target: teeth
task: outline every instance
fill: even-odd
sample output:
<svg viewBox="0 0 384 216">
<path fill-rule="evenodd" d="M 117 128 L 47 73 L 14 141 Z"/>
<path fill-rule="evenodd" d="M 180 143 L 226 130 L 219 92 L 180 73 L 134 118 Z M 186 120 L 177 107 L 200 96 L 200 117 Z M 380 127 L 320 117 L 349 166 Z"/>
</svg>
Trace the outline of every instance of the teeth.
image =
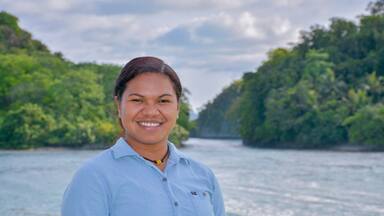
<svg viewBox="0 0 384 216">
<path fill-rule="evenodd" d="M 160 125 L 160 123 L 158 122 L 140 122 L 138 123 L 142 126 L 149 127 L 156 127 Z"/>
</svg>

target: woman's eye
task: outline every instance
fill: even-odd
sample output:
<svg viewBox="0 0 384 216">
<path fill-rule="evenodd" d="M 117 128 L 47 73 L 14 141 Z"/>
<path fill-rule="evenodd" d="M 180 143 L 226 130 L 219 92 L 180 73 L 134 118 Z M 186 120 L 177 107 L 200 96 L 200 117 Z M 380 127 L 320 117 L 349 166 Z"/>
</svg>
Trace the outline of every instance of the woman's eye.
<svg viewBox="0 0 384 216">
<path fill-rule="evenodd" d="M 141 103 L 143 101 L 140 99 L 130 99 L 130 101 L 137 103 Z"/>
<path fill-rule="evenodd" d="M 170 103 L 170 100 L 165 99 L 161 99 L 159 102 L 163 104 L 164 103 Z"/>
</svg>

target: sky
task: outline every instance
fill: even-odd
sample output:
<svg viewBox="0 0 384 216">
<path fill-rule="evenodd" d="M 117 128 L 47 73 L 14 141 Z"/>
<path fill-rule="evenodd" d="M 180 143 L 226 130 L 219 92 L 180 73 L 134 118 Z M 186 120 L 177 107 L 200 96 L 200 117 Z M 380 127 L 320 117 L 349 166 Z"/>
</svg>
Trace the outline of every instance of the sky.
<svg viewBox="0 0 384 216">
<path fill-rule="evenodd" d="M 122 66 L 132 58 L 147 55 L 160 57 L 179 74 L 182 84 L 191 92 L 189 99 L 194 111 L 198 111 L 209 101 L 219 94 L 223 88 L 242 76 L 244 72 L 254 71 L 267 57 L 267 52 L 278 47 L 290 48 L 290 44 L 299 42 L 300 31 L 309 30 L 310 26 L 317 24 L 327 26 L 330 18 L 337 17 L 355 21 L 357 16 L 365 13 L 368 0 L 194 0 L 183 1 L 179 0 L 36 0 L 31 1 L 21 0 L 0 0 L 0 9 L 9 12 L 18 17 L 20 26 L 31 33 L 35 39 L 41 40 L 51 51 L 63 53 L 64 57 L 76 63 L 81 62 L 111 63 Z"/>
</svg>

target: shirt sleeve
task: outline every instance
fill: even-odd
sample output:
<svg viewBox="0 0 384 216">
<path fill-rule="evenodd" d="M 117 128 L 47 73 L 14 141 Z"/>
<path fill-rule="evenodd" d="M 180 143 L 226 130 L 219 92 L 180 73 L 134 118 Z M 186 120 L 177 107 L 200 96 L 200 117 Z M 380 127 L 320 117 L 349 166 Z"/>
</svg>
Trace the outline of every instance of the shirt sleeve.
<svg viewBox="0 0 384 216">
<path fill-rule="evenodd" d="M 212 172 L 213 184 L 214 188 L 213 189 L 213 196 L 212 198 L 214 210 L 214 215 L 217 216 L 225 216 L 225 210 L 224 203 L 221 190 L 218 182 L 216 177 L 215 177 L 213 173 Z"/>
<path fill-rule="evenodd" d="M 78 170 L 64 193 L 61 211 L 61 216 L 108 216 L 109 214 L 108 196 L 106 188 L 106 184 L 101 177 L 92 166 L 86 165 Z"/>
</svg>

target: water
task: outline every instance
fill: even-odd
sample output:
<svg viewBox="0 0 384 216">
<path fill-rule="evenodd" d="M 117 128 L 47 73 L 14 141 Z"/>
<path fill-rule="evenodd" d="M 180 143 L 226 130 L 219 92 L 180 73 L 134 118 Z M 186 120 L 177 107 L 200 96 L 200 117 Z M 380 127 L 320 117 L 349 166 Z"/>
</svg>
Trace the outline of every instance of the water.
<svg viewBox="0 0 384 216">
<path fill-rule="evenodd" d="M 263 150 L 243 147 L 239 140 L 221 140 L 189 139 L 187 147 L 182 150 L 194 158 L 203 162 L 212 168 L 217 176 L 221 185 L 224 196 L 227 211 L 229 216 L 247 215 L 254 216 L 322 216 L 328 215 L 347 216 L 369 216 L 384 215 L 384 153 L 356 153 L 317 151 Z M 0 216 L 60 216 L 59 212 L 62 194 L 73 174 L 83 161 L 98 153 L 98 151 L 47 150 L 37 150 L 33 151 L 0 151 Z"/>
</svg>

